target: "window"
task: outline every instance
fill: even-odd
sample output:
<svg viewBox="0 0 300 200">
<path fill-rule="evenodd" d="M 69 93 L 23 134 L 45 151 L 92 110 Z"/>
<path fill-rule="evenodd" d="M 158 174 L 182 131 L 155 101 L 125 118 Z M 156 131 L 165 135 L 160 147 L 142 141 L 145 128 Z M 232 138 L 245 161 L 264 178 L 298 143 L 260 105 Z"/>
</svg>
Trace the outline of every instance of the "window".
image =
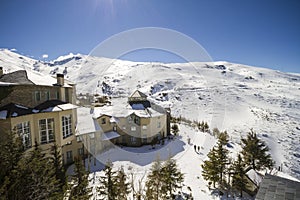
<svg viewBox="0 0 300 200">
<path fill-rule="evenodd" d="M 31 143 L 31 138 L 30 127 L 30 123 L 28 120 L 27 122 L 23 122 L 16 125 L 16 129 L 17 133 L 21 139 L 24 147 L 26 149 L 30 148 L 32 144 Z"/>
<path fill-rule="evenodd" d="M 147 134 L 143 134 L 142 138 L 142 142 L 145 143 L 147 143 Z"/>
<path fill-rule="evenodd" d="M 36 101 L 40 101 L 41 99 L 41 95 L 40 91 L 35 91 L 35 99 Z"/>
<path fill-rule="evenodd" d="M 157 127 L 160 128 L 161 128 L 161 122 L 158 122 L 158 123 Z"/>
<path fill-rule="evenodd" d="M 117 126 L 114 126 L 113 129 L 113 131 L 117 131 Z"/>
<path fill-rule="evenodd" d="M 68 102 L 70 101 L 69 96 L 69 91 L 66 87 L 65 90 L 65 101 Z"/>
<path fill-rule="evenodd" d="M 39 120 L 39 128 L 41 144 L 44 144 L 49 143 L 54 141 L 54 118 L 49 118 L 47 119 L 43 119 Z"/>
<path fill-rule="evenodd" d="M 65 115 L 67 116 L 62 116 L 62 126 L 63 138 L 66 138 L 72 135 L 72 116 L 70 115 Z"/>
<path fill-rule="evenodd" d="M 50 91 L 45 91 L 45 100 L 50 100 Z"/>
<path fill-rule="evenodd" d="M 73 162 L 73 160 L 72 151 L 67 151 L 66 153 L 67 163 Z"/>
<path fill-rule="evenodd" d="M 81 155 L 82 157 L 83 153 L 83 148 L 78 148 L 78 155 Z"/>
<path fill-rule="evenodd" d="M 56 91 L 56 99 L 59 99 L 60 98 L 59 91 Z"/>
<path fill-rule="evenodd" d="M 132 121 L 132 119 L 130 115 L 128 118 L 128 123 L 131 123 Z"/>
<path fill-rule="evenodd" d="M 136 138 L 135 137 L 131 137 L 131 143 L 135 144 L 136 142 Z"/>
<path fill-rule="evenodd" d="M 135 124 L 140 125 L 140 121 L 139 117 L 136 116 L 132 119 L 134 119 L 134 123 L 137 123 Z"/>
<path fill-rule="evenodd" d="M 101 120 L 101 124 L 106 124 L 106 118 L 102 118 Z"/>
<path fill-rule="evenodd" d="M 80 136 L 77 136 L 76 138 L 77 142 L 81 142 L 82 141 Z"/>
<path fill-rule="evenodd" d="M 127 138 L 124 134 L 122 137 L 122 143 L 126 144 L 125 143 L 127 142 Z"/>
<path fill-rule="evenodd" d="M 131 126 L 131 131 L 136 131 L 136 127 L 135 126 Z"/>
<path fill-rule="evenodd" d="M 148 129 L 147 128 L 147 125 L 143 125 L 142 128 L 144 130 Z"/>
</svg>

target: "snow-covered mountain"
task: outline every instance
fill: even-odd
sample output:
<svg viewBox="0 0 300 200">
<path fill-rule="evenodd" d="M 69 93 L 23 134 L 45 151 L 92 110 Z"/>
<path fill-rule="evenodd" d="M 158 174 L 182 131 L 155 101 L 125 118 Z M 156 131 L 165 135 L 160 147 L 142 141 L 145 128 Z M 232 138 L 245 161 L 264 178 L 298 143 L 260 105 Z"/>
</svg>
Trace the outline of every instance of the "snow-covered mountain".
<svg viewBox="0 0 300 200">
<path fill-rule="evenodd" d="M 285 73 L 273 70 L 226 62 L 194 63 L 174 63 L 170 64 L 122 61 L 77 54 L 71 54 L 60 57 L 56 60 L 49 62 L 38 61 L 21 55 L 3 48 L 0 52 L 0 66 L 4 68 L 4 73 L 21 69 L 34 70 L 44 74 L 54 75 L 58 73 L 63 73 L 67 79 L 77 84 L 77 93 L 100 94 L 104 93 L 114 96 L 127 96 L 137 88 L 149 95 L 152 99 L 165 106 L 171 106 L 172 115 L 185 117 L 192 120 L 208 121 L 211 128 L 217 127 L 221 130 L 227 130 L 231 137 L 231 141 L 236 142 L 252 128 L 257 132 L 259 136 L 268 144 L 277 166 L 283 163 L 283 171 L 300 178 L 300 78 L 300 74 Z"/>
</svg>

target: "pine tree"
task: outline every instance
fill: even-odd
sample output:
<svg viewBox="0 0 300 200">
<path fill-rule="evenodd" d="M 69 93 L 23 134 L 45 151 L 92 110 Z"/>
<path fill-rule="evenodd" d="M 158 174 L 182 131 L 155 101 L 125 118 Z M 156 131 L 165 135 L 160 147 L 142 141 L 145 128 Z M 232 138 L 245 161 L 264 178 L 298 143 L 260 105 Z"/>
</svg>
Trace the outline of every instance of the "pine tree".
<svg viewBox="0 0 300 200">
<path fill-rule="evenodd" d="M 245 191 L 247 181 L 246 176 L 245 165 L 242 159 L 242 157 L 239 153 L 237 160 L 233 163 L 232 168 L 233 173 L 232 180 L 232 187 L 240 191 L 240 195 L 242 198 L 242 193 L 244 189 Z"/>
<path fill-rule="evenodd" d="M 15 195 L 14 187 L 14 183 L 16 182 L 17 177 L 15 177 L 15 174 L 18 169 L 17 166 L 18 166 L 18 162 L 22 159 L 23 153 L 23 147 L 21 139 L 15 136 L 17 135 L 13 132 L 6 132 L 0 128 L 0 161 L 1 159 L 0 166 L 0 199 L 12 199 L 10 195 Z"/>
<path fill-rule="evenodd" d="M 219 129 L 218 128 L 214 128 L 212 132 L 213 132 L 213 136 L 218 137 L 220 133 Z"/>
<path fill-rule="evenodd" d="M 158 200 L 162 198 L 163 193 L 162 189 L 163 183 L 163 178 L 161 173 L 162 167 L 161 161 L 158 159 L 152 164 L 150 172 L 147 177 L 146 184 L 146 199 L 149 200 Z"/>
<path fill-rule="evenodd" d="M 209 126 L 206 121 L 203 125 L 203 132 L 209 132 Z"/>
<path fill-rule="evenodd" d="M 226 148 L 226 144 L 228 143 L 228 136 L 227 132 L 221 132 L 218 137 L 218 142 L 216 146 L 208 153 L 208 160 L 204 161 L 204 163 L 202 166 L 203 171 L 202 172 L 202 176 L 203 176 L 205 180 L 212 182 L 214 187 L 216 182 L 218 183 L 219 187 L 224 187 L 225 182 L 224 181 L 224 177 L 227 171 L 227 165 L 229 164 L 228 160 L 228 156 L 229 152 Z"/>
<path fill-rule="evenodd" d="M 212 148 L 208 154 L 208 160 L 204 161 L 204 164 L 202 164 L 202 174 L 203 178 L 211 183 L 212 182 L 213 184 L 214 189 L 215 187 L 215 183 L 219 181 L 220 177 L 219 171 L 218 164 L 217 152 L 215 148 Z"/>
<path fill-rule="evenodd" d="M 259 170 L 267 168 L 270 169 L 273 167 L 274 163 L 272 160 L 271 155 L 267 153 L 269 149 L 264 142 L 259 139 L 258 138 L 255 132 L 251 129 L 246 138 L 241 138 L 242 144 L 242 154 L 245 162 L 248 167 L 249 165 L 252 169 L 257 170 Z"/>
<path fill-rule="evenodd" d="M 182 187 L 182 184 L 184 180 L 184 176 L 183 175 L 178 168 L 175 160 L 170 158 L 163 164 L 162 168 L 162 172 L 163 182 L 162 190 L 165 197 L 165 198 L 170 199 L 174 199 L 173 194 L 176 190 Z"/>
<path fill-rule="evenodd" d="M 81 157 L 77 157 L 74 161 L 75 161 L 74 175 L 75 181 L 75 186 L 72 190 L 71 195 L 71 199 L 80 199 L 84 200 L 89 198 L 90 196 L 91 189 L 89 188 L 88 187 L 88 181 L 89 183 L 88 177 L 88 173 L 85 168 L 83 164 L 83 161 Z"/>
<path fill-rule="evenodd" d="M 171 128 L 174 135 L 177 135 L 179 131 L 179 128 L 177 124 L 173 124 Z"/>
<path fill-rule="evenodd" d="M 62 157 L 57 144 L 55 144 L 52 146 L 51 153 L 51 158 L 52 164 L 55 170 L 55 174 L 56 178 L 59 182 L 60 184 L 60 188 L 63 193 L 64 189 L 65 185 L 66 187 L 66 177 L 62 160 Z"/>
<path fill-rule="evenodd" d="M 131 183 L 127 182 L 127 177 L 125 173 L 123 168 L 120 168 L 118 172 L 117 171 L 116 179 L 116 183 L 115 181 L 116 186 L 118 193 L 117 191 L 117 196 L 116 196 L 118 200 L 127 200 L 127 197 L 130 192 L 130 184 Z"/>
<path fill-rule="evenodd" d="M 10 189 L 11 189 L 16 193 L 10 198 L 15 199 L 30 199 L 34 200 L 45 199 L 57 199 L 62 197 L 63 195 L 59 190 L 59 183 L 55 176 L 55 172 L 50 162 L 49 158 L 45 157 L 45 155 L 37 145 L 29 154 L 23 157 L 18 163 L 17 168 L 18 170 L 13 171 L 13 176 L 15 177 L 15 181 L 13 185 Z"/>
<path fill-rule="evenodd" d="M 223 181 L 224 174 L 226 170 L 226 165 L 228 165 L 228 156 L 229 152 L 226 148 L 226 146 L 228 142 L 228 136 L 227 132 L 221 132 L 218 137 L 218 141 L 216 151 L 217 151 L 218 171 L 220 176 L 219 185 L 221 185 Z"/>
<path fill-rule="evenodd" d="M 103 198 L 104 197 L 103 199 L 108 200 L 116 200 L 118 195 L 118 188 L 116 183 L 117 182 L 116 173 L 113 169 L 112 170 L 113 165 L 110 161 L 106 163 L 105 169 L 104 171 L 105 175 L 100 177 L 100 185 L 97 190 Z"/>
<path fill-rule="evenodd" d="M 198 125 L 198 129 L 202 132 L 204 132 L 205 131 L 204 126 L 205 124 L 203 120 L 201 123 L 199 121 Z"/>
</svg>

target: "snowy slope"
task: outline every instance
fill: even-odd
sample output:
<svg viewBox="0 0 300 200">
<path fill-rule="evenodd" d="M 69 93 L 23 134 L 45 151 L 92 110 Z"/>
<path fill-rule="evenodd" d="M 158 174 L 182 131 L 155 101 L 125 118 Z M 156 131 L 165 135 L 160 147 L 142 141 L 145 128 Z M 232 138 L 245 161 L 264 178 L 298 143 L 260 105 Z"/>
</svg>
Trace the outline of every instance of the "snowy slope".
<svg viewBox="0 0 300 200">
<path fill-rule="evenodd" d="M 110 87 L 104 91 L 113 96 L 128 96 L 134 90 L 138 88 L 147 94 L 154 100 L 165 106 L 170 106 L 174 116 L 183 116 L 192 120 L 203 120 L 208 122 L 212 128 L 217 127 L 221 130 L 227 130 L 233 142 L 236 142 L 252 128 L 258 133 L 260 138 L 267 142 L 278 167 L 282 162 L 284 172 L 300 179 L 300 78 L 300 74 L 285 73 L 268 69 L 247 66 L 245 65 L 226 62 L 202 63 L 191 63 L 187 64 L 177 63 L 171 64 L 134 62 L 92 57 L 79 54 L 75 55 L 71 54 L 50 62 L 41 62 L 15 53 L 8 50 L 0 50 L 0 66 L 4 67 L 4 72 L 13 71 L 22 68 L 28 68 L 47 74 L 64 73 L 69 80 L 77 83 L 77 93 L 102 94 L 103 81 Z"/>
</svg>

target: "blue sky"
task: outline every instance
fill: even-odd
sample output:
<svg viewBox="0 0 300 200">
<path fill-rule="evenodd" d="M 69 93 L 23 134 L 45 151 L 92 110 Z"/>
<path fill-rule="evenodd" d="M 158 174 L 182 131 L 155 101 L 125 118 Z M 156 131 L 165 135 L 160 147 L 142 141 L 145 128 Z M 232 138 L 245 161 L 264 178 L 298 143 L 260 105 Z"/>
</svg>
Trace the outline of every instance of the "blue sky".
<svg viewBox="0 0 300 200">
<path fill-rule="evenodd" d="M 160 27 L 172 29 L 183 33 L 194 39 L 203 46 L 214 60 L 222 60 L 276 69 L 288 72 L 300 72 L 300 1 L 256 0 L 247 1 L 235 0 L 213 0 L 207 1 L 193 0 L 70 0 L 0 0 L 0 48 L 16 48 L 20 53 L 42 59 L 42 54 L 49 54 L 48 61 L 69 52 L 87 54 L 101 42 L 113 35 L 133 28 L 148 27 Z M 146 61 L 154 61 L 175 62 L 181 60 L 164 52 L 142 51 L 127 56 L 128 59 Z"/>
</svg>

